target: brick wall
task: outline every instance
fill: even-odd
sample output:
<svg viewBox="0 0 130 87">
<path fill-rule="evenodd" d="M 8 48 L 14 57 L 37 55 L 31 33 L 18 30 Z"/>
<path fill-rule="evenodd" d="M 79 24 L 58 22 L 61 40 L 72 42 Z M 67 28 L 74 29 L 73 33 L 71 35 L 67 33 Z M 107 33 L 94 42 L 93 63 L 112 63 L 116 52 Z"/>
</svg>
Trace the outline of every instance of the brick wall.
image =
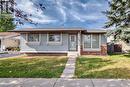
<svg viewBox="0 0 130 87">
<path fill-rule="evenodd" d="M 83 51 L 82 45 L 81 48 L 81 55 L 107 55 L 107 45 L 101 45 L 101 51 Z"/>
<path fill-rule="evenodd" d="M 24 53 L 28 56 L 67 56 L 67 53 Z"/>
<path fill-rule="evenodd" d="M 101 45 L 101 55 L 107 55 L 107 45 L 105 44 L 103 45 Z"/>
</svg>

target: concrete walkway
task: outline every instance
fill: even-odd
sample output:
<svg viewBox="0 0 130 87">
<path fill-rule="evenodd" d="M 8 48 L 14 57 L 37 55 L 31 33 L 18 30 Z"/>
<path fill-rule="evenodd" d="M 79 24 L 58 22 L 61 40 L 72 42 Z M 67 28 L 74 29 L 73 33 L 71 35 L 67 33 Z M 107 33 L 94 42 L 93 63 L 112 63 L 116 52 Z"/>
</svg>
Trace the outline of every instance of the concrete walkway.
<svg viewBox="0 0 130 87">
<path fill-rule="evenodd" d="M 56 78 L 51 79 L 35 78 L 0 78 L 0 87 L 130 87 L 130 80 L 125 80 L 109 79 L 65 79 L 67 80 Z"/>
<path fill-rule="evenodd" d="M 71 56 L 70 56 L 67 62 L 64 70 L 61 76 L 61 79 L 69 79 L 74 77 L 75 69 L 75 65 L 76 59 L 77 57 L 73 55 Z"/>
</svg>

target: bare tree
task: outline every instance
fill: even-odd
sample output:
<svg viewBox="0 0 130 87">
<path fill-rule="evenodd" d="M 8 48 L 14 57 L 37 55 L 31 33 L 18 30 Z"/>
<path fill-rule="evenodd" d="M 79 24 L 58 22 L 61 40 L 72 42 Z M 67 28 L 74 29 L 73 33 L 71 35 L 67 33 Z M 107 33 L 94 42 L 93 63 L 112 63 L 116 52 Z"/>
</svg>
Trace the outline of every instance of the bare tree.
<svg viewBox="0 0 130 87">
<path fill-rule="evenodd" d="M 34 22 L 33 21 L 30 17 L 34 15 L 30 14 L 29 14 L 22 10 L 23 9 L 17 8 L 17 3 L 13 0 L 0 0 L 0 10 L 1 14 L 5 13 L 3 14 L 7 13 L 5 14 L 10 14 L 16 17 L 14 19 L 16 22 L 16 24 L 22 24 L 23 26 L 24 22 L 28 22 L 34 24 L 38 24 Z M 44 7 L 42 3 L 36 3 L 34 2 L 31 0 L 34 5 L 37 9 L 37 12 L 39 10 L 44 11 L 46 9 L 45 6 Z"/>
</svg>

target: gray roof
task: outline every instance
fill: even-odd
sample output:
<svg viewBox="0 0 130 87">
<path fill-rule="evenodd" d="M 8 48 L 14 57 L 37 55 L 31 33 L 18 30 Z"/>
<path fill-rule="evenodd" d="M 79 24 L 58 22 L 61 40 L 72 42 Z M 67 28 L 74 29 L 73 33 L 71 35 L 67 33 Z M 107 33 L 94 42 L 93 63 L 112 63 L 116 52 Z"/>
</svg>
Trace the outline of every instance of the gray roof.
<svg viewBox="0 0 130 87">
<path fill-rule="evenodd" d="M 106 30 L 96 29 L 92 29 L 78 28 L 27 28 L 23 29 L 18 29 L 10 31 L 12 32 L 30 32 L 41 31 L 45 32 L 43 31 L 84 31 L 90 33 L 106 33 L 107 31 Z"/>
<path fill-rule="evenodd" d="M 87 29 L 87 32 L 90 33 L 102 33 L 100 32 L 105 33 L 107 32 L 107 30 L 101 29 Z"/>
<path fill-rule="evenodd" d="M 78 30 L 78 31 L 82 30 L 86 30 L 82 28 L 24 28 L 26 29 L 22 29 L 12 30 L 13 31 L 17 31 L 15 32 L 20 31 L 18 32 L 22 31 L 20 32 L 25 31 L 70 31 L 75 30 L 73 31 Z"/>
</svg>

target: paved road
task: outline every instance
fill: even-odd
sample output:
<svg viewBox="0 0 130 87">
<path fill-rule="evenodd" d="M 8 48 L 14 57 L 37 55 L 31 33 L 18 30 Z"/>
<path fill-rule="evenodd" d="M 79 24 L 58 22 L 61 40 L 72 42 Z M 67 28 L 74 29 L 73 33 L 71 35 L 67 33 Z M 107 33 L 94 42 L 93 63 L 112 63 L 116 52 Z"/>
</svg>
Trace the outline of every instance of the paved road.
<svg viewBox="0 0 130 87">
<path fill-rule="evenodd" d="M 35 78 L 1 78 L 0 81 L 0 87 L 130 87 L 130 80 L 123 80 L 107 79 L 65 79 L 67 80 L 63 79 L 59 78 L 60 79 L 56 78 L 51 79 Z"/>
</svg>

